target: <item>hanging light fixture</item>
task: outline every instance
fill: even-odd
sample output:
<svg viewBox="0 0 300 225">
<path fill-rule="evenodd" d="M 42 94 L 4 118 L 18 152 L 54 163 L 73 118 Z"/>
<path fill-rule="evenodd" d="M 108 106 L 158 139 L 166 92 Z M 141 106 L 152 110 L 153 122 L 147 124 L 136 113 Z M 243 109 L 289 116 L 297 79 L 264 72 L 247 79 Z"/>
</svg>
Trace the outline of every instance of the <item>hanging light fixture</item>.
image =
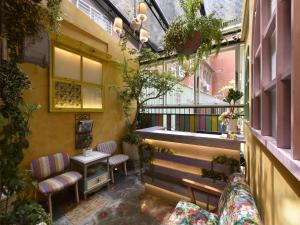
<svg viewBox="0 0 300 225">
<path fill-rule="evenodd" d="M 123 22 L 121 18 L 117 17 L 114 19 L 114 21 L 113 30 L 120 36 L 122 34 L 123 30 Z"/>
<path fill-rule="evenodd" d="M 149 40 L 150 36 L 149 32 L 144 28 L 141 28 L 140 31 L 140 42 L 143 43 L 147 42 Z"/>
<path fill-rule="evenodd" d="M 138 6 L 138 12 L 137 17 L 138 21 L 140 21 L 142 23 L 146 21 L 147 19 L 147 7 L 146 3 L 142 2 L 140 2 Z"/>
<path fill-rule="evenodd" d="M 134 1 L 134 15 L 131 21 L 130 26 L 134 31 L 135 32 L 137 31 L 140 35 L 140 42 L 143 43 L 147 42 L 148 41 L 150 36 L 149 32 L 145 29 L 143 27 L 143 21 L 144 23 L 147 19 L 147 4 L 144 2 L 139 2 L 137 8 L 136 5 L 136 1 Z M 113 30 L 117 33 L 120 38 L 123 38 L 124 36 L 123 26 L 123 22 L 121 18 L 117 17 L 116 17 L 114 21 Z"/>
</svg>

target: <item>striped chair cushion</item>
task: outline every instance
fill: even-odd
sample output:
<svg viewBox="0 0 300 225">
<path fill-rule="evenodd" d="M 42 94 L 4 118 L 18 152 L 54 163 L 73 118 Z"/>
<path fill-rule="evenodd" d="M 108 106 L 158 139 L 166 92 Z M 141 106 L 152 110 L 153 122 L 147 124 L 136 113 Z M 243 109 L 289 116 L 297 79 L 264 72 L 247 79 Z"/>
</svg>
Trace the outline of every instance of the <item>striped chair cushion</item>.
<svg viewBox="0 0 300 225">
<path fill-rule="evenodd" d="M 38 187 L 41 192 L 45 194 L 52 193 L 59 191 L 69 186 L 74 184 L 82 178 L 82 175 L 79 173 L 74 171 L 70 171 L 57 176 L 52 178 L 47 179 L 39 183 L 38 182 Z"/>
<path fill-rule="evenodd" d="M 107 141 L 109 142 L 102 143 L 97 145 L 96 150 L 103 153 L 109 154 L 113 154 L 117 149 L 117 145 L 115 141 Z"/>
<path fill-rule="evenodd" d="M 130 158 L 126 155 L 122 154 L 119 154 L 115 155 L 109 158 L 109 165 L 113 165 L 111 166 L 117 165 L 124 162 L 128 160 Z"/>
<path fill-rule="evenodd" d="M 55 175 L 63 171 L 68 168 L 69 164 L 69 158 L 68 154 L 64 153 L 59 153 L 52 155 L 48 156 L 44 156 L 32 161 L 31 164 L 32 176 L 34 179 L 38 179 L 38 180 L 47 178 L 53 175 Z"/>
</svg>

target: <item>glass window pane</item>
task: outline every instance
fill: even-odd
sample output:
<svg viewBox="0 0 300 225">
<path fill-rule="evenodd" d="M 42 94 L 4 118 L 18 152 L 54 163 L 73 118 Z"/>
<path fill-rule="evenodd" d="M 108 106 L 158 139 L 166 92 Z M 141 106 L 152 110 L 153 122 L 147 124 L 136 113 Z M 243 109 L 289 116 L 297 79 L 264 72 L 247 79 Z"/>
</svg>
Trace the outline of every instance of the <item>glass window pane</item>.
<svg viewBox="0 0 300 225">
<path fill-rule="evenodd" d="M 83 81 L 84 81 L 97 84 L 101 84 L 102 74 L 102 64 L 99 62 L 83 57 Z"/>
<path fill-rule="evenodd" d="M 64 82 L 56 81 L 54 87 L 54 107 L 57 108 L 80 108 L 81 106 L 81 90 L 80 85 L 76 84 L 68 83 Z"/>
<path fill-rule="evenodd" d="M 80 80 L 80 69 L 81 65 L 80 60 L 80 55 L 64 50 L 60 48 L 54 47 L 54 76 L 59 77 L 61 77 L 76 80 Z"/>
<path fill-rule="evenodd" d="M 271 55 L 271 80 L 275 79 L 276 77 L 276 36 L 275 32 L 274 32 L 271 37 L 270 41 Z"/>
<path fill-rule="evenodd" d="M 101 89 L 96 87 L 88 86 L 84 86 L 82 89 L 83 107 L 84 108 L 97 109 L 101 109 L 102 107 L 102 100 Z"/>
<path fill-rule="evenodd" d="M 270 5 L 271 4 L 270 10 L 271 12 L 271 16 L 275 10 L 277 6 L 277 0 L 269 0 L 271 1 Z"/>
</svg>

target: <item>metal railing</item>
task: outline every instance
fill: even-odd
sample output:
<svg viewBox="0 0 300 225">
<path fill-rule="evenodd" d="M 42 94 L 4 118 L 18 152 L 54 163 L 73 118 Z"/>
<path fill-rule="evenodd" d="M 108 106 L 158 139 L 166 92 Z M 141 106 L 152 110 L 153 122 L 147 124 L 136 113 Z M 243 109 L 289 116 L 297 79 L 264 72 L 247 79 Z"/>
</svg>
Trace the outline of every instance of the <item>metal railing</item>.
<svg viewBox="0 0 300 225">
<path fill-rule="evenodd" d="M 178 106 L 172 106 L 146 106 L 139 114 L 139 127 L 144 128 L 154 126 L 162 126 L 169 130 L 183 131 L 192 132 L 215 133 L 222 133 L 224 130 L 219 119 L 219 117 L 222 113 L 230 110 L 230 105 L 200 105 Z M 236 111 L 243 117 L 244 105 L 236 105 Z"/>
<path fill-rule="evenodd" d="M 112 34 L 112 23 L 107 16 L 102 13 L 85 1 L 83 0 L 76 0 L 75 4 L 77 5 L 75 6 L 87 15 L 95 22 L 109 33 Z"/>
</svg>

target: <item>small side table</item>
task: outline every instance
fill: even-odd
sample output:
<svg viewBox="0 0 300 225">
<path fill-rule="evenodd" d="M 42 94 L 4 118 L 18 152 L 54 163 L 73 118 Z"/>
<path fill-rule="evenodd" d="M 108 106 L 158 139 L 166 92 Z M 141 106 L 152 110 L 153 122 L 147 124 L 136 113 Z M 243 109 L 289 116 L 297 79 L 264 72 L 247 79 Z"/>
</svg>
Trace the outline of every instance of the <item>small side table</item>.
<svg viewBox="0 0 300 225">
<path fill-rule="evenodd" d="M 110 156 L 109 154 L 101 153 L 102 152 L 93 151 L 89 156 L 79 155 L 78 155 L 71 157 L 71 167 L 75 170 L 79 171 L 83 174 L 83 178 L 80 184 L 80 190 L 84 195 L 84 199 L 86 199 L 87 194 L 93 192 L 98 189 L 99 189 L 104 186 L 109 184 L 110 180 L 109 173 L 110 175 L 110 170 L 108 161 Z M 100 167 L 91 175 L 88 174 L 88 167 L 90 167 L 91 166 L 96 166 Z M 107 166 L 101 168 L 100 169 L 101 164 L 105 164 Z"/>
</svg>

